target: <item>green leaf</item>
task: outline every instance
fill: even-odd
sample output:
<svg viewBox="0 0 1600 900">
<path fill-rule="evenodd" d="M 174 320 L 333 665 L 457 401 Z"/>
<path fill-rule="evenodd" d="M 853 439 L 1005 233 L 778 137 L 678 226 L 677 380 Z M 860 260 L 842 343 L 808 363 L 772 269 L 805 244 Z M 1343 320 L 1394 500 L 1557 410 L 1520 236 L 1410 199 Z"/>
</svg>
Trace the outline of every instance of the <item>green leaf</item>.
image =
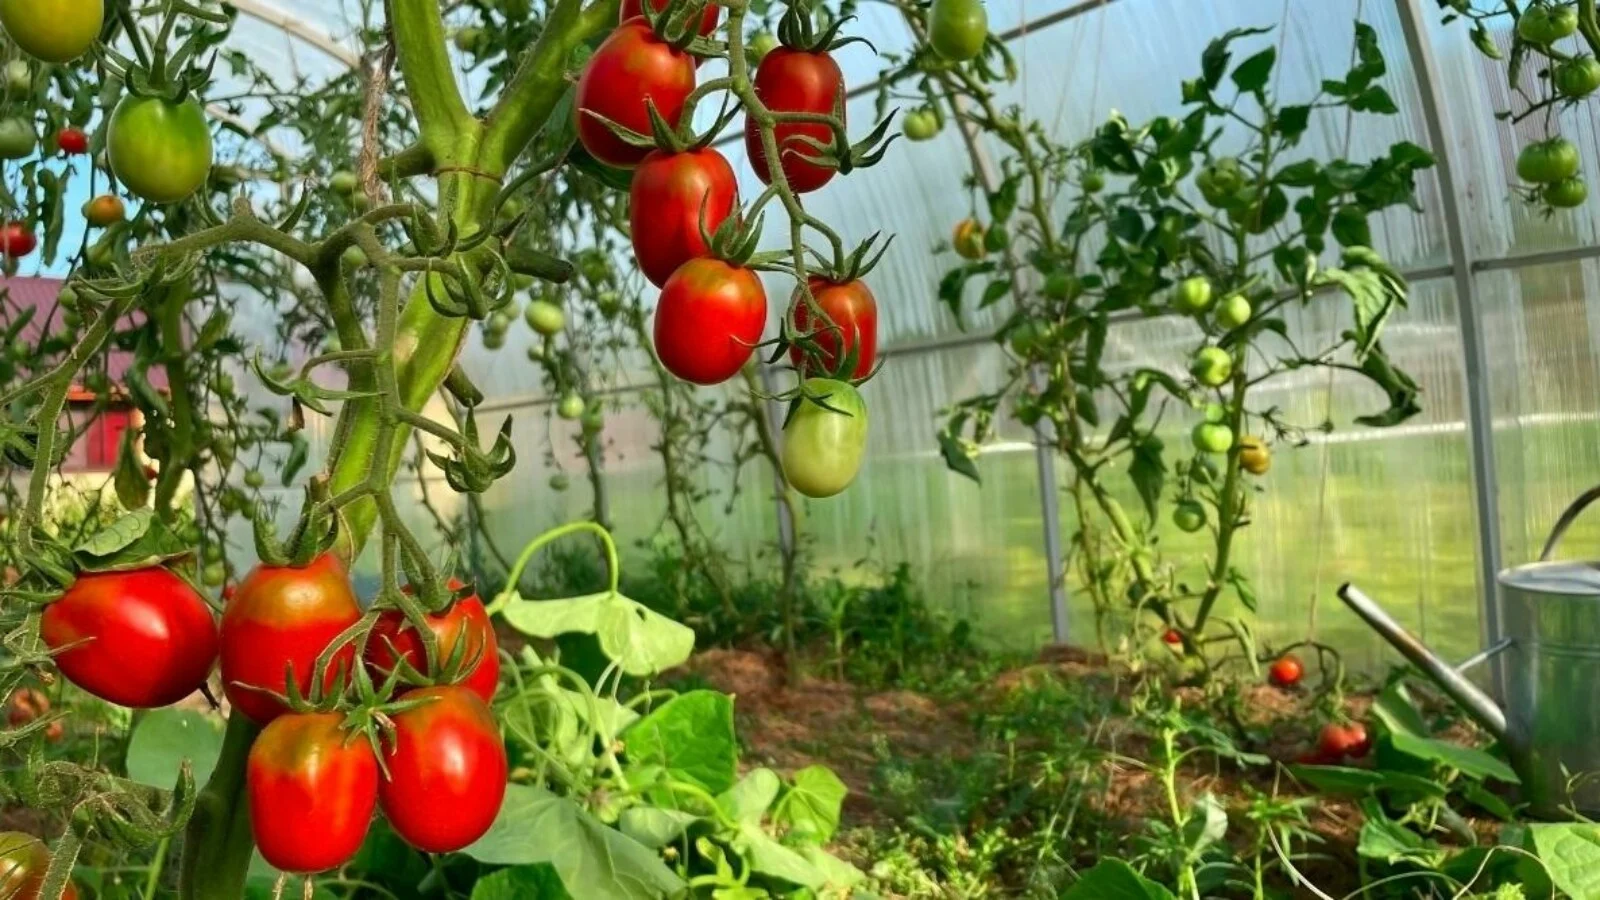
<svg viewBox="0 0 1600 900">
<path fill-rule="evenodd" d="M 992 222 L 998 224 L 1002 224 L 1009 220 L 1016 207 L 1022 178 L 1022 174 L 1013 174 L 1005 179 L 997 190 L 988 194 L 988 205 Z"/>
<path fill-rule="evenodd" d="M 653 850 L 604 825 L 570 799 L 557 796 L 542 788 L 512 783 L 497 818 L 486 835 L 462 852 L 484 864 L 516 866 L 547 864 L 553 867 L 573 900 L 657 900 L 684 890 L 686 885 L 664 865 Z"/>
<path fill-rule="evenodd" d="M 1134 446 L 1129 469 L 1129 475 L 1145 507 L 1147 515 L 1153 518 L 1157 515 L 1157 510 L 1164 487 L 1166 468 L 1163 457 L 1164 444 L 1153 435 L 1147 435 Z"/>
<path fill-rule="evenodd" d="M 694 631 L 620 594 L 602 593 L 580 597 L 546 601 L 528 601 L 518 597 L 505 608 L 504 617 L 508 624 L 525 634 L 550 639 L 565 634 L 581 633 L 596 635 L 603 653 L 627 674 L 637 677 L 651 677 L 685 662 L 693 652 Z"/>
<path fill-rule="evenodd" d="M 473 887 L 469 900 L 570 900 L 571 895 L 567 892 L 556 869 L 547 863 L 535 866 L 521 866 L 496 872 L 481 878 Z"/>
<path fill-rule="evenodd" d="M 1482 54 L 1491 59 L 1498 60 L 1502 58 L 1502 54 L 1489 31 L 1481 20 L 1475 22 L 1471 34 L 1472 43 Z"/>
<path fill-rule="evenodd" d="M 1060 900 L 1174 900 L 1173 895 L 1164 887 L 1139 875 L 1126 863 L 1120 860 L 1111 859 L 1102 861 L 1083 874 L 1081 878 L 1060 895 Z"/>
<path fill-rule="evenodd" d="M 1555 886 L 1573 898 L 1600 898 L 1600 826 L 1589 824 L 1537 824 L 1530 826 L 1531 837 L 1538 856 L 1544 863 Z"/>
<path fill-rule="evenodd" d="M 812 845 L 797 847 L 797 852 L 813 866 L 823 874 L 825 881 L 825 888 L 850 888 L 865 880 L 865 874 L 851 864 L 829 853 L 820 847 Z M 866 900 L 859 893 L 852 896 L 852 900 Z"/>
<path fill-rule="evenodd" d="M 1517 775 L 1507 763 L 1483 751 L 1458 745 L 1413 732 L 1405 721 L 1395 717 L 1381 704 L 1374 704 L 1373 711 L 1389 731 L 1391 746 L 1398 752 L 1422 761 L 1434 763 L 1476 778 L 1490 778 L 1509 784 L 1520 784 Z"/>
<path fill-rule="evenodd" d="M 1268 33 L 1270 29 L 1257 27 L 1234 29 L 1211 41 L 1202 55 L 1202 80 L 1208 89 L 1213 89 L 1219 84 L 1231 57 L 1230 46 L 1233 41 L 1244 37 Z"/>
<path fill-rule="evenodd" d="M 759 825 L 767 811 L 778 797 L 783 787 L 781 777 L 770 769 L 764 767 L 751 770 L 733 786 L 717 798 L 719 807 L 730 817 L 739 822 Z"/>
<path fill-rule="evenodd" d="M 1241 92 L 1256 93 L 1262 91 L 1267 84 L 1276 61 L 1276 48 L 1269 47 L 1243 61 L 1233 72 L 1231 78 Z"/>
<path fill-rule="evenodd" d="M 219 718 L 195 710 L 167 707 L 149 711 L 141 715 L 129 739 L 125 762 L 127 774 L 131 780 L 163 790 L 171 790 L 177 783 L 182 763 L 188 760 L 196 783 L 204 783 L 214 769 L 223 744 L 223 733 Z"/>
<path fill-rule="evenodd" d="M 1275 118 L 1276 130 L 1286 141 L 1290 145 L 1296 144 L 1308 128 L 1311 107 L 1306 105 L 1290 105 L 1279 108 Z"/>
<path fill-rule="evenodd" d="M 1235 567 L 1230 566 L 1226 574 L 1226 581 L 1234 590 L 1242 605 L 1252 613 L 1257 611 L 1258 601 L 1257 595 L 1248 578 L 1245 574 Z"/>
<path fill-rule="evenodd" d="M 959 326 L 964 329 L 962 314 L 962 302 L 966 284 L 971 278 L 995 271 L 996 265 L 992 262 L 973 262 L 947 271 L 941 279 L 938 286 L 938 297 L 950 311 Z"/>
<path fill-rule="evenodd" d="M 840 824 L 843 802 L 848 792 L 846 786 L 831 769 L 821 765 L 812 765 L 795 773 L 792 786 L 784 792 L 773 812 L 773 822 L 787 831 L 790 838 L 823 844 L 832 839 Z"/>
<path fill-rule="evenodd" d="M 617 825 L 624 834 L 650 849 L 658 849 L 679 840 L 691 824 L 701 820 L 699 816 L 680 810 L 651 806 L 634 806 L 622 811 Z"/>
<path fill-rule="evenodd" d="M 1186 846 L 1192 854 L 1197 857 L 1207 848 L 1219 842 L 1226 836 L 1228 825 L 1227 813 L 1215 796 L 1205 792 L 1194 800 L 1192 812 L 1196 814 L 1189 820 L 1185 835 Z"/>
<path fill-rule="evenodd" d="M 1379 804 L 1372 799 L 1361 804 L 1365 819 L 1360 834 L 1357 850 L 1358 855 L 1391 864 L 1402 861 L 1412 861 L 1431 867 L 1439 858 L 1439 851 L 1436 845 L 1388 818 Z"/>
<path fill-rule="evenodd" d="M 1365 769 L 1336 766 L 1318 766 L 1296 765 L 1289 767 L 1297 779 L 1323 793 L 1346 796 L 1359 797 L 1374 793 L 1388 792 L 1420 798 L 1441 798 L 1447 795 L 1446 787 L 1433 780 L 1406 773 L 1379 769 Z"/>
<path fill-rule="evenodd" d="M 1367 88 L 1360 94 L 1350 100 L 1350 108 L 1355 111 L 1389 115 L 1398 113 L 1399 109 L 1390 95 L 1382 86 L 1374 85 Z"/>
<path fill-rule="evenodd" d="M 1374 700 L 1374 710 L 1391 730 L 1403 730 L 1419 736 L 1429 736 L 1429 730 L 1420 712 L 1410 699 L 1409 693 L 1403 681 L 1397 681 L 1386 686 Z"/>
<path fill-rule="evenodd" d="M 989 307 L 1007 295 L 1011 289 L 1011 283 L 1003 278 L 990 282 L 984 289 L 978 308 L 981 309 Z"/>
<path fill-rule="evenodd" d="M 952 471 L 965 476 L 976 482 L 981 483 L 981 477 L 974 458 L 968 451 L 964 443 L 957 437 L 948 433 L 940 433 L 938 437 L 941 453 L 948 468 Z"/>
<path fill-rule="evenodd" d="M 1385 391 L 1389 400 L 1389 408 L 1377 414 L 1356 417 L 1354 421 L 1358 424 L 1374 427 L 1390 427 L 1404 421 L 1422 411 L 1417 399 L 1420 394 L 1420 388 L 1408 374 L 1392 365 L 1380 344 L 1375 344 L 1361 364 L 1361 372 Z"/>
<path fill-rule="evenodd" d="M 754 872 L 798 886 L 819 890 L 825 886 L 828 876 L 797 851 L 785 846 L 761 830 L 759 826 L 744 823 L 731 843 L 733 847 Z"/>
<path fill-rule="evenodd" d="M 683 694 L 658 707 L 633 725 L 622 735 L 630 765 L 660 765 L 682 780 L 689 781 L 714 794 L 726 791 L 734 785 L 737 777 L 738 751 L 733 721 L 733 701 L 727 696 L 708 689 Z"/>
<path fill-rule="evenodd" d="M 1316 183 L 1320 173 L 1320 163 L 1314 159 L 1307 159 L 1285 167 L 1278 172 L 1274 179 L 1281 185 L 1292 187 L 1310 187 Z"/>
<path fill-rule="evenodd" d="M 113 521 L 102 529 L 87 537 L 75 548 L 75 552 L 97 557 L 108 557 L 130 546 L 141 538 L 149 531 L 154 518 L 154 512 L 149 509 L 137 509 Z"/>
</svg>

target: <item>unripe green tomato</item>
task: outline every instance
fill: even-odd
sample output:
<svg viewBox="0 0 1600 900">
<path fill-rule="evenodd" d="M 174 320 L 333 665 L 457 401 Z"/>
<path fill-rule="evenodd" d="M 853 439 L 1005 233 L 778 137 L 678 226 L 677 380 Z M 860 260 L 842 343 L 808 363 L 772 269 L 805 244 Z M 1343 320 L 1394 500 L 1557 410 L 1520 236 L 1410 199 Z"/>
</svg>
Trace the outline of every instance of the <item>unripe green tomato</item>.
<svg viewBox="0 0 1600 900">
<path fill-rule="evenodd" d="M 1220 423 L 1226 421 L 1227 417 L 1227 410 L 1222 404 L 1214 402 L 1208 402 L 1202 408 L 1202 417 L 1204 421 L 1214 423 Z"/>
<path fill-rule="evenodd" d="M 1204 505 L 1193 499 L 1186 499 L 1179 502 L 1173 511 L 1173 522 L 1182 531 L 1186 533 L 1194 533 L 1205 527 L 1208 519 Z"/>
<path fill-rule="evenodd" d="M 1097 169 L 1085 170 L 1081 177 L 1081 184 L 1085 192 L 1092 194 L 1100 192 L 1105 186 L 1105 178 L 1103 173 Z"/>
<path fill-rule="evenodd" d="M 604 428 L 604 416 L 602 411 L 597 407 L 585 412 L 581 419 L 581 426 L 583 434 L 592 436 L 600 433 Z"/>
<path fill-rule="evenodd" d="M 24 97 L 32 93 L 33 87 L 33 75 L 29 63 L 21 59 L 15 59 L 6 64 L 5 73 L 4 89 L 6 96 L 14 99 Z"/>
<path fill-rule="evenodd" d="M 946 60 L 957 62 L 969 61 L 979 55 L 988 37 L 988 22 L 987 13 L 982 0 L 934 0 L 929 12 L 927 25 L 929 42 L 935 51 Z"/>
<path fill-rule="evenodd" d="M 58 303 L 65 309 L 76 309 L 80 298 L 76 290 L 69 286 L 64 286 L 58 293 Z"/>
<path fill-rule="evenodd" d="M 363 214 L 371 209 L 372 202 L 365 192 L 358 191 L 347 196 L 348 200 L 353 210 L 359 214 Z"/>
<path fill-rule="evenodd" d="M 1540 192 L 1542 199 L 1552 207 L 1565 209 L 1577 207 L 1583 204 L 1587 197 L 1587 186 L 1583 177 L 1575 176 L 1543 186 Z"/>
<path fill-rule="evenodd" d="M 1585 54 L 1559 63 L 1555 68 L 1552 77 L 1557 90 L 1566 97 L 1575 98 L 1586 96 L 1600 88 L 1600 61 L 1593 56 Z"/>
<path fill-rule="evenodd" d="M 265 485 L 266 479 L 263 473 L 257 470 L 252 470 L 244 474 L 243 480 L 246 486 L 255 489 L 260 489 Z"/>
<path fill-rule="evenodd" d="M 759 63 L 763 59 L 773 50 L 779 46 L 778 39 L 770 32 L 763 30 L 752 36 L 746 45 L 750 55 Z"/>
<path fill-rule="evenodd" d="M 346 268 L 353 269 L 357 269 L 365 267 L 368 263 L 368 259 L 364 251 L 361 247 L 352 245 L 345 250 L 341 256 L 341 262 Z"/>
<path fill-rule="evenodd" d="M 20 117 L 9 117 L 0 120 L 0 158 L 15 160 L 25 158 L 33 154 L 37 146 L 37 136 L 30 122 Z"/>
<path fill-rule="evenodd" d="M 1231 330 L 1242 326 L 1249 321 L 1253 313 L 1251 305 L 1247 298 L 1240 294 L 1231 294 L 1223 299 L 1216 310 L 1216 321 L 1220 327 Z"/>
<path fill-rule="evenodd" d="M 549 337 L 560 333 L 565 327 L 565 316 L 561 307 L 545 300 L 535 299 L 529 303 L 525 310 L 524 317 L 528 326 L 537 333 Z"/>
<path fill-rule="evenodd" d="M 492 351 L 500 350 L 504 347 L 506 340 L 506 334 L 502 331 L 486 329 L 483 334 L 483 343 L 485 348 Z"/>
<path fill-rule="evenodd" d="M 204 544 L 201 549 L 201 558 L 204 563 L 213 563 L 221 561 L 224 557 L 223 547 L 219 544 L 213 542 Z"/>
<path fill-rule="evenodd" d="M 358 179 L 355 173 L 347 170 L 337 170 L 330 176 L 329 187 L 340 194 L 351 194 L 355 192 L 358 186 Z"/>
<path fill-rule="evenodd" d="M 1192 440 L 1196 449 L 1202 453 L 1220 454 L 1228 452 L 1232 447 L 1234 440 L 1232 429 L 1224 424 L 1201 422 L 1192 430 Z"/>
<path fill-rule="evenodd" d="M 226 566 L 220 562 L 205 565 L 202 571 L 202 581 L 205 586 L 212 587 L 220 587 L 225 583 L 227 575 Z"/>
<path fill-rule="evenodd" d="M 1198 351 L 1189 370 L 1201 384 L 1210 387 L 1217 387 L 1226 383 L 1232 375 L 1234 366 L 1233 358 L 1227 351 L 1217 347 L 1206 347 Z"/>
<path fill-rule="evenodd" d="M 564 473 L 556 473 L 551 476 L 548 483 L 550 488 L 554 491 L 559 492 L 565 492 L 570 486 L 570 477 Z"/>
<path fill-rule="evenodd" d="M 562 397 L 557 407 L 557 415 L 561 418 L 567 420 L 577 420 L 585 413 L 586 403 L 580 395 L 573 393 Z"/>
<path fill-rule="evenodd" d="M 1079 288 L 1078 279 L 1068 273 L 1056 272 L 1051 274 L 1046 278 L 1042 290 L 1045 297 L 1055 300 L 1063 300 L 1070 299 Z"/>
<path fill-rule="evenodd" d="M 197 523 L 190 521 L 179 527 L 178 536 L 179 541 L 184 545 L 191 546 L 199 544 L 202 536 L 200 527 Z"/>
<path fill-rule="evenodd" d="M 77 312 L 73 310 L 67 310 L 63 312 L 62 320 L 63 326 L 71 330 L 75 330 L 83 324 L 82 316 Z"/>
<path fill-rule="evenodd" d="M 537 344 L 528 346 L 526 353 L 530 362 L 535 363 L 541 363 L 544 359 L 544 346 Z"/>
<path fill-rule="evenodd" d="M 1035 321 L 1025 321 L 1011 331 L 1009 337 L 1010 348 L 1017 356 L 1025 359 L 1030 357 L 1040 349 L 1048 332 Z"/>
<path fill-rule="evenodd" d="M 1516 163 L 1517 174 L 1522 180 L 1537 184 L 1548 184 L 1572 177 L 1578 173 L 1580 161 L 1578 150 L 1572 142 L 1558 136 L 1526 146 L 1519 154 Z"/>
<path fill-rule="evenodd" d="M 1192 276 L 1181 281 L 1172 289 L 1171 306 L 1179 312 L 1191 315 L 1200 314 L 1211 306 L 1213 299 L 1213 289 L 1209 279 L 1204 276 Z"/>
<path fill-rule="evenodd" d="M 1528 43 L 1543 47 L 1570 36 L 1578 30 L 1578 14 L 1576 9 L 1569 4 L 1560 6 L 1536 5 L 1528 6 L 1515 25 L 1518 36 Z"/>
<path fill-rule="evenodd" d="M 903 123 L 902 132 L 907 139 L 915 142 L 926 141 L 931 139 L 937 135 L 941 129 L 941 124 L 937 113 L 929 109 L 917 109 L 907 115 Z"/>
<path fill-rule="evenodd" d="M 1203 167 L 1196 176 L 1196 184 L 1206 201 L 1215 207 L 1226 207 L 1234 204 L 1238 193 L 1244 185 L 1244 173 L 1237 159 L 1230 157 L 1223 157 L 1215 160 Z"/>
</svg>

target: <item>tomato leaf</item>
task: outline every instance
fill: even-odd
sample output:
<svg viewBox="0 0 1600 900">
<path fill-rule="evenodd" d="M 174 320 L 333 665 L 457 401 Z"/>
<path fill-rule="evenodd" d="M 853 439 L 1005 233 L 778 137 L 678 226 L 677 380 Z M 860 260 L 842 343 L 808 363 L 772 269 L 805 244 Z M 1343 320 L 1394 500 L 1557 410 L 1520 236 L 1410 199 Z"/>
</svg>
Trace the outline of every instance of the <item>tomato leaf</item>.
<svg viewBox="0 0 1600 900">
<path fill-rule="evenodd" d="M 1230 46 L 1233 41 L 1245 37 L 1267 33 L 1271 29 L 1257 27 L 1233 29 L 1210 42 L 1202 55 L 1202 71 L 1201 80 L 1208 89 L 1213 89 L 1218 86 L 1231 58 Z"/>
<path fill-rule="evenodd" d="M 149 531 L 154 520 L 154 512 L 148 509 L 138 509 L 113 521 L 102 529 L 83 540 L 75 549 L 76 553 L 99 557 L 107 557 L 130 546 L 141 538 Z"/>
<path fill-rule="evenodd" d="M 999 188 L 988 194 L 987 198 L 992 224 L 1002 224 L 1008 221 L 1016 207 L 1022 178 L 1021 174 L 1013 174 L 1004 179 Z"/>
<path fill-rule="evenodd" d="M 1240 91 L 1248 93 L 1258 93 L 1264 90 L 1276 61 L 1276 48 L 1268 47 L 1242 62 L 1233 72 L 1231 78 Z"/>
<path fill-rule="evenodd" d="M 1166 468 L 1162 455 L 1164 447 L 1162 441 L 1153 435 L 1147 435 L 1134 446 L 1129 469 L 1129 475 L 1144 504 L 1147 514 L 1153 519 L 1156 515 L 1165 480 Z"/>
<path fill-rule="evenodd" d="M 938 437 L 941 453 L 948 468 L 952 471 L 965 476 L 976 482 L 981 483 L 981 477 L 973 457 L 958 437 L 948 433 L 940 433 Z"/>
<path fill-rule="evenodd" d="M 619 829 L 627 836 L 652 849 L 659 849 L 679 840 L 692 824 L 699 821 L 701 817 L 685 811 L 652 806 L 633 806 L 623 811 L 618 822 Z"/>
<path fill-rule="evenodd" d="M 694 631 L 619 594 L 602 593 L 580 597 L 546 601 L 513 600 L 502 613 L 509 625 L 530 636 L 552 639 L 563 634 L 581 633 L 596 635 L 603 652 L 627 674 L 639 677 L 651 677 L 686 661 L 693 651 Z"/>
<path fill-rule="evenodd" d="M 1296 144 L 1308 128 L 1311 107 L 1307 105 L 1288 105 L 1280 108 L 1275 117 L 1276 130 L 1285 140 L 1290 145 Z"/>
</svg>

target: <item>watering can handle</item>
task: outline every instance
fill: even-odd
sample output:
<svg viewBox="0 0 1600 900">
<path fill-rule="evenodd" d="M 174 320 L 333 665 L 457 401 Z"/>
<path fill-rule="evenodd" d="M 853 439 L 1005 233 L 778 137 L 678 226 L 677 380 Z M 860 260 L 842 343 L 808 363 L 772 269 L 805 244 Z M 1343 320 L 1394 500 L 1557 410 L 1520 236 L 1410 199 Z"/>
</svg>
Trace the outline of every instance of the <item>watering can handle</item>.
<svg viewBox="0 0 1600 900">
<path fill-rule="evenodd" d="M 1566 531 L 1583 511 L 1600 498 L 1600 485 L 1586 491 L 1570 504 L 1561 514 L 1544 546 L 1539 558 L 1541 562 L 1549 560 L 1554 552 L 1558 543 Z"/>
</svg>

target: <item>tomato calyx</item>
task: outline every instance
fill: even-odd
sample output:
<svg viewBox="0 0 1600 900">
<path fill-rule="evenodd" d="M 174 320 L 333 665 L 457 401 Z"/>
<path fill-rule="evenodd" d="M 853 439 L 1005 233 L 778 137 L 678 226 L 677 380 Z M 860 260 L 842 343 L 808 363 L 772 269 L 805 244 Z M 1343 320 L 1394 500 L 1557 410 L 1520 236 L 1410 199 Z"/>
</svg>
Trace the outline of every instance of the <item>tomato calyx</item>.
<svg viewBox="0 0 1600 900">
<path fill-rule="evenodd" d="M 280 541 L 276 536 L 276 525 L 258 505 L 251 518 L 256 555 L 262 566 L 304 568 L 325 554 L 333 551 L 343 535 L 339 514 L 333 506 L 327 475 L 320 474 L 311 478 L 306 486 L 302 517 L 287 541 Z M 259 371 L 260 358 L 254 361 Z"/>
<path fill-rule="evenodd" d="M 701 37 L 702 20 L 708 6 L 714 6 L 714 0 L 670 0 L 658 9 L 653 3 L 642 3 L 639 12 L 659 38 L 676 49 L 698 56 L 712 55 L 723 50 L 723 44 Z"/>
<path fill-rule="evenodd" d="M 469 407 L 464 418 L 459 441 L 452 442 L 452 453 L 448 456 L 427 450 L 427 457 L 443 471 L 448 485 L 458 493 L 482 493 L 511 471 L 516 463 L 516 455 L 511 441 L 512 419 L 508 414 L 498 431 L 493 444 L 487 452 L 480 449 L 479 433 L 475 418 L 475 411 Z"/>
<path fill-rule="evenodd" d="M 829 23 L 826 28 L 818 31 L 806 6 L 798 3 L 789 6 L 779 23 L 777 35 L 780 45 L 796 50 L 812 53 L 821 53 L 837 50 L 856 42 L 865 44 L 876 53 L 876 48 L 867 39 L 857 36 L 838 38 L 839 31 L 856 17 L 852 16 L 838 17 Z"/>
<path fill-rule="evenodd" d="M 884 360 L 874 359 L 876 343 L 876 314 L 874 309 L 865 375 L 857 371 L 863 367 L 863 336 L 853 334 L 853 339 L 845 339 L 841 326 L 849 323 L 837 322 L 818 299 L 816 289 L 820 285 L 844 286 L 861 281 L 876 267 L 892 244 L 893 236 L 879 244 L 882 232 L 870 236 L 846 256 L 838 256 L 831 262 L 824 262 L 818 254 L 818 268 L 809 270 L 804 284 L 796 290 L 794 299 L 784 319 L 772 361 L 776 362 L 785 352 L 795 358 L 803 380 L 809 375 L 821 375 L 859 385 L 875 377 Z M 835 346 L 824 346 L 824 341 Z"/>
</svg>

